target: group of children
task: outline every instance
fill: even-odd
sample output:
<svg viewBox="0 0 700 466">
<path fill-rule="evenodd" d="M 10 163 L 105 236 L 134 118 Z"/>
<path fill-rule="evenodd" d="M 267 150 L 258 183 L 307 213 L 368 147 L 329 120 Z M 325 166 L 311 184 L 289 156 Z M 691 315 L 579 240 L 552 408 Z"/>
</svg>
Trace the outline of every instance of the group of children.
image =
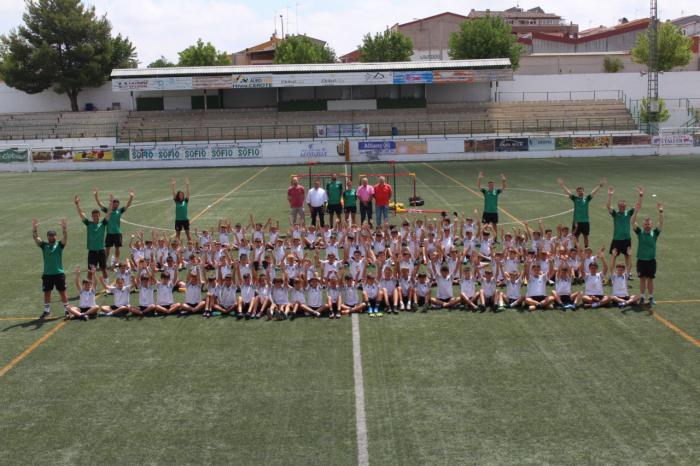
<svg viewBox="0 0 700 466">
<path fill-rule="evenodd" d="M 594 308 L 612 304 L 622 308 L 639 303 L 640 299 L 628 292 L 629 269 L 613 257 L 610 276 L 604 250 L 581 248 L 569 228 L 559 225 L 556 230 L 544 229 L 541 221 L 534 231 L 527 223 L 508 232 L 501 228 L 499 239 L 490 225 L 482 225 L 477 217 L 443 213 L 439 219 L 403 219 L 396 228 L 386 223 L 375 230 L 366 225 L 347 225 L 341 221 L 319 228 L 295 225 L 283 234 L 277 221 L 258 222 L 251 216 L 247 225 L 221 220 L 213 230 L 196 231 L 184 243 L 156 230 L 147 238 L 142 231 L 131 237 L 128 256 L 115 263 L 109 281 L 92 268 L 83 279 L 79 267 L 75 271 L 75 283 L 80 295 L 78 306 L 66 306 L 66 318 L 86 320 L 93 316 L 230 315 L 240 319 L 286 320 L 301 316 L 340 318 L 351 313 L 367 313 L 371 318 L 408 311 L 439 309 L 461 309 L 471 311 L 502 311 L 509 307 L 522 310 Z M 104 293 L 112 296 L 112 305 L 98 305 L 98 280 Z M 131 293 L 138 293 L 138 305 L 132 305 Z M 583 283 L 583 289 L 575 291 L 572 286 Z"/>
</svg>

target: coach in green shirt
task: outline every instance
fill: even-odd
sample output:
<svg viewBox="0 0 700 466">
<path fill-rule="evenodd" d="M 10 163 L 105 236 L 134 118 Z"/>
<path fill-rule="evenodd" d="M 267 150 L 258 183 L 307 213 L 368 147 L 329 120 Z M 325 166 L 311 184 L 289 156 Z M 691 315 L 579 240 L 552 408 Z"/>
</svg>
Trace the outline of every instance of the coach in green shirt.
<svg viewBox="0 0 700 466">
<path fill-rule="evenodd" d="M 331 180 L 326 184 L 326 191 L 328 198 L 327 207 L 327 211 L 329 215 L 329 223 L 333 228 L 334 222 L 334 214 L 336 215 L 338 220 L 341 221 L 342 212 L 341 201 L 343 194 L 343 186 L 341 182 L 337 180 L 337 174 L 333 173 L 331 176 Z"/>
<path fill-rule="evenodd" d="M 501 174 L 501 179 L 502 185 L 501 189 L 495 189 L 495 185 L 494 181 L 488 181 L 487 188 L 482 188 L 482 181 L 484 176 L 484 172 L 479 172 L 477 180 L 477 187 L 484 197 L 484 207 L 482 215 L 482 224 L 487 225 L 491 225 L 494 231 L 493 239 L 498 243 L 498 224 L 499 220 L 498 211 L 498 198 L 502 192 L 506 189 L 506 178 L 504 174 Z"/>
<path fill-rule="evenodd" d="M 110 218 L 113 212 L 113 202 L 114 198 L 110 194 L 109 209 L 104 218 L 100 220 L 100 211 L 97 209 L 92 210 L 91 214 L 92 220 L 88 220 L 85 215 L 80 206 L 80 198 L 76 195 L 74 201 L 79 215 L 87 230 L 88 268 L 94 268 L 102 270 L 103 278 L 107 279 L 105 241 L 105 237 Z"/>
<path fill-rule="evenodd" d="M 664 223 L 664 205 L 658 202 L 657 207 L 659 215 L 658 225 L 655 229 L 652 221 L 650 217 L 645 218 L 641 230 L 637 223 L 637 211 L 632 218 L 633 230 L 638 239 L 637 260 L 637 270 L 640 281 L 640 303 L 644 305 L 645 295 L 648 299 L 649 305 L 653 306 L 655 303 L 653 295 L 654 291 L 654 282 L 656 271 L 656 244 Z"/>
<path fill-rule="evenodd" d="M 606 206 L 613 219 L 613 238 L 611 243 L 609 252 L 612 256 L 611 263 L 611 270 L 615 270 L 615 264 L 617 257 L 622 253 L 625 257 L 625 265 L 628 279 L 631 279 L 631 219 L 635 212 L 638 212 L 641 208 L 644 190 L 644 187 L 638 187 L 638 201 L 634 208 L 627 209 L 626 200 L 619 200 L 617 206 L 617 210 L 612 209 L 612 197 L 614 193 L 613 187 L 609 187 Z"/>
<path fill-rule="evenodd" d="M 39 223 L 35 218 L 32 222 L 32 230 L 33 238 L 38 247 L 42 249 L 43 263 L 42 288 L 44 295 L 44 310 L 39 319 L 44 319 L 50 315 L 51 304 L 51 295 L 54 287 L 59 293 L 65 309 L 68 305 L 68 300 L 66 292 L 65 277 L 62 259 L 62 254 L 67 242 L 67 223 L 66 219 L 62 219 L 60 223 L 62 231 L 62 239 L 57 242 L 56 235 L 56 231 L 50 229 L 47 233 L 47 241 L 43 241 L 38 234 Z"/>
<path fill-rule="evenodd" d="M 354 226 L 356 220 L 357 198 L 357 194 L 356 190 L 353 186 L 352 180 L 348 179 L 346 182 L 346 188 L 343 192 L 343 202 L 346 224 L 350 224 L 349 219 Z"/>
<path fill-rule="evenodd" d="M 118 262 L 120 258 L 120 250 L 122 246 L 121 216 L 131 205 L 135 196 L 134 191 L 129 191 L 129 198 L 125 207 L 120 207 L 120 201 L 117 199 L 113 199 L 111 209 L 112 207 L 112 213 L 109 219 L 107 227 L 107 232 L 105 240 L 106 254 L 106 258 L 110 257 L 111 246 L 115 248 L 115 258 Z M 103 213 L 108 213 L 108 208 L 101 202 L 97 188 L 95 188 L 94 191 L 95 200 Z"/>
<path fill-rule="evenodd" d="M 580 186 L 576 188 L 576 195 L 567 187 L 562 179 L 558 177 L 557 181 L 563 190 L 573 202 L 574 206 L 574 212 L 572 228 L 572 233 L 577 239 L 582 234 L 584 238 L 584 247 L 589 248 L 590 223 L 589 214 L 589 203 L 600 189 L 605 185 L 606 181 L 605 179 L 600 180 L 599 184 L 593 189 L 589 195 L 585 195 L 584 188 Z"/>
</svg>

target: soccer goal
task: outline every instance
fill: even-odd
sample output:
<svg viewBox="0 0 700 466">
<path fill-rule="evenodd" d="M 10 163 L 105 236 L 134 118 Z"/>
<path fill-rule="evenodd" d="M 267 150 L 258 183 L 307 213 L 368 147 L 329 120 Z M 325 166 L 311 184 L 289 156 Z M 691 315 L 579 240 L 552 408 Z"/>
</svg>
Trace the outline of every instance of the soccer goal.
<svg viewBox="0 0 700 466">
<path fill-rule="evenodd" d="M 330 165 L 320 164 L 316 162 L 307 162 L 307 173 L 302 173 L 292 174 L 290 178 L 296 177 L 302 185 L 307 184 L 309 189 L 313 186 L 313 181 L 317 179 L 321 181 L 321 186 L 325 188 L 326 184 L 330 181 L 332 175 L 335 174 L 337 178 L 345 181 L 352 180 L 353 176 L 352 169 L 352 164 L 348 164 L 349 169 L 349 173 L 346 173 L 346 167 L 337 167 Z M 333 168 L 338 168 L 337 170 L 333 171 Z"/>
<path fill-rule="evenodd" d="M 23 171 L 32 172 L 33 168 L 32 151 L 30 145 L 24 145 L 15 144 L 11 145 L 0 145 L 0 171 L 22 172 Z"/>
<path fill-rule="evenodd" d="M 392 161 L 388 161 L 386 166 L 385 173 L 364 173 L 359 175 L 358 180 L 367 177 L 370 184 L 377 184 L 379 177 L 384 177 L 387 183 L 391 185 L 393 189 L 393 201 L 390 205 L 390 209 L 394 211 L 395 214 L 405 212 L 409 209 L 400 201 L 407 193 L 409 195 L 407 204 L 412 207 L 424 205 L 424 200 L 417 194 L 416 178 L 416 174 L 411 172 L 402 172 L 396 170 L 396 162 Z M 373 168 L 378 165 L 372 165 Z"/>
</svg>

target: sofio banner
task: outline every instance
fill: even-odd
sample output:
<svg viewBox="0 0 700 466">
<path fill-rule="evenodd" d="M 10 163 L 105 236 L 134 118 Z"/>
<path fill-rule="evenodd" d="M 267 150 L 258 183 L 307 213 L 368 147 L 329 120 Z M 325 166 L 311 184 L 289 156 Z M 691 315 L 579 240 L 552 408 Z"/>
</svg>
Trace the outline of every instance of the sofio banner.
<svg viewBox="0 0 700 466">
<path fill-rule="evenodd" d="M 199 146 L 171 146 L 167 145 L 152 147 L 132 147 L 130 150 L 130 161 L 156 161 L 179 160 L 210 160 L 262 158 L 263 154 L 262 144 L 223 144 L 209 146 L 205 145 Z"/>
</svg>

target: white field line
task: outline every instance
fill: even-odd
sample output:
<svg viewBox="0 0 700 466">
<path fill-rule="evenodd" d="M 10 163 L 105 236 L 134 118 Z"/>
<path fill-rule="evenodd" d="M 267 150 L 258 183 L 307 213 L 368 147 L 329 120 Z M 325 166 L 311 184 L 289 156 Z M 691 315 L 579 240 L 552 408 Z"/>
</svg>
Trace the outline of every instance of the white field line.
<svg viewBox="0 0 700 466">
<path fill-rule="evenodd" d="M 351 316 L 352 322 L 353 360 L 355 401 L 356 425 L 357 449 L 358 466 L 369 466 L 368 447 L 368 436 L 366 420 L 365 398 L 360 335 L 360 330 L 358 313 Z"/>
</svg>

